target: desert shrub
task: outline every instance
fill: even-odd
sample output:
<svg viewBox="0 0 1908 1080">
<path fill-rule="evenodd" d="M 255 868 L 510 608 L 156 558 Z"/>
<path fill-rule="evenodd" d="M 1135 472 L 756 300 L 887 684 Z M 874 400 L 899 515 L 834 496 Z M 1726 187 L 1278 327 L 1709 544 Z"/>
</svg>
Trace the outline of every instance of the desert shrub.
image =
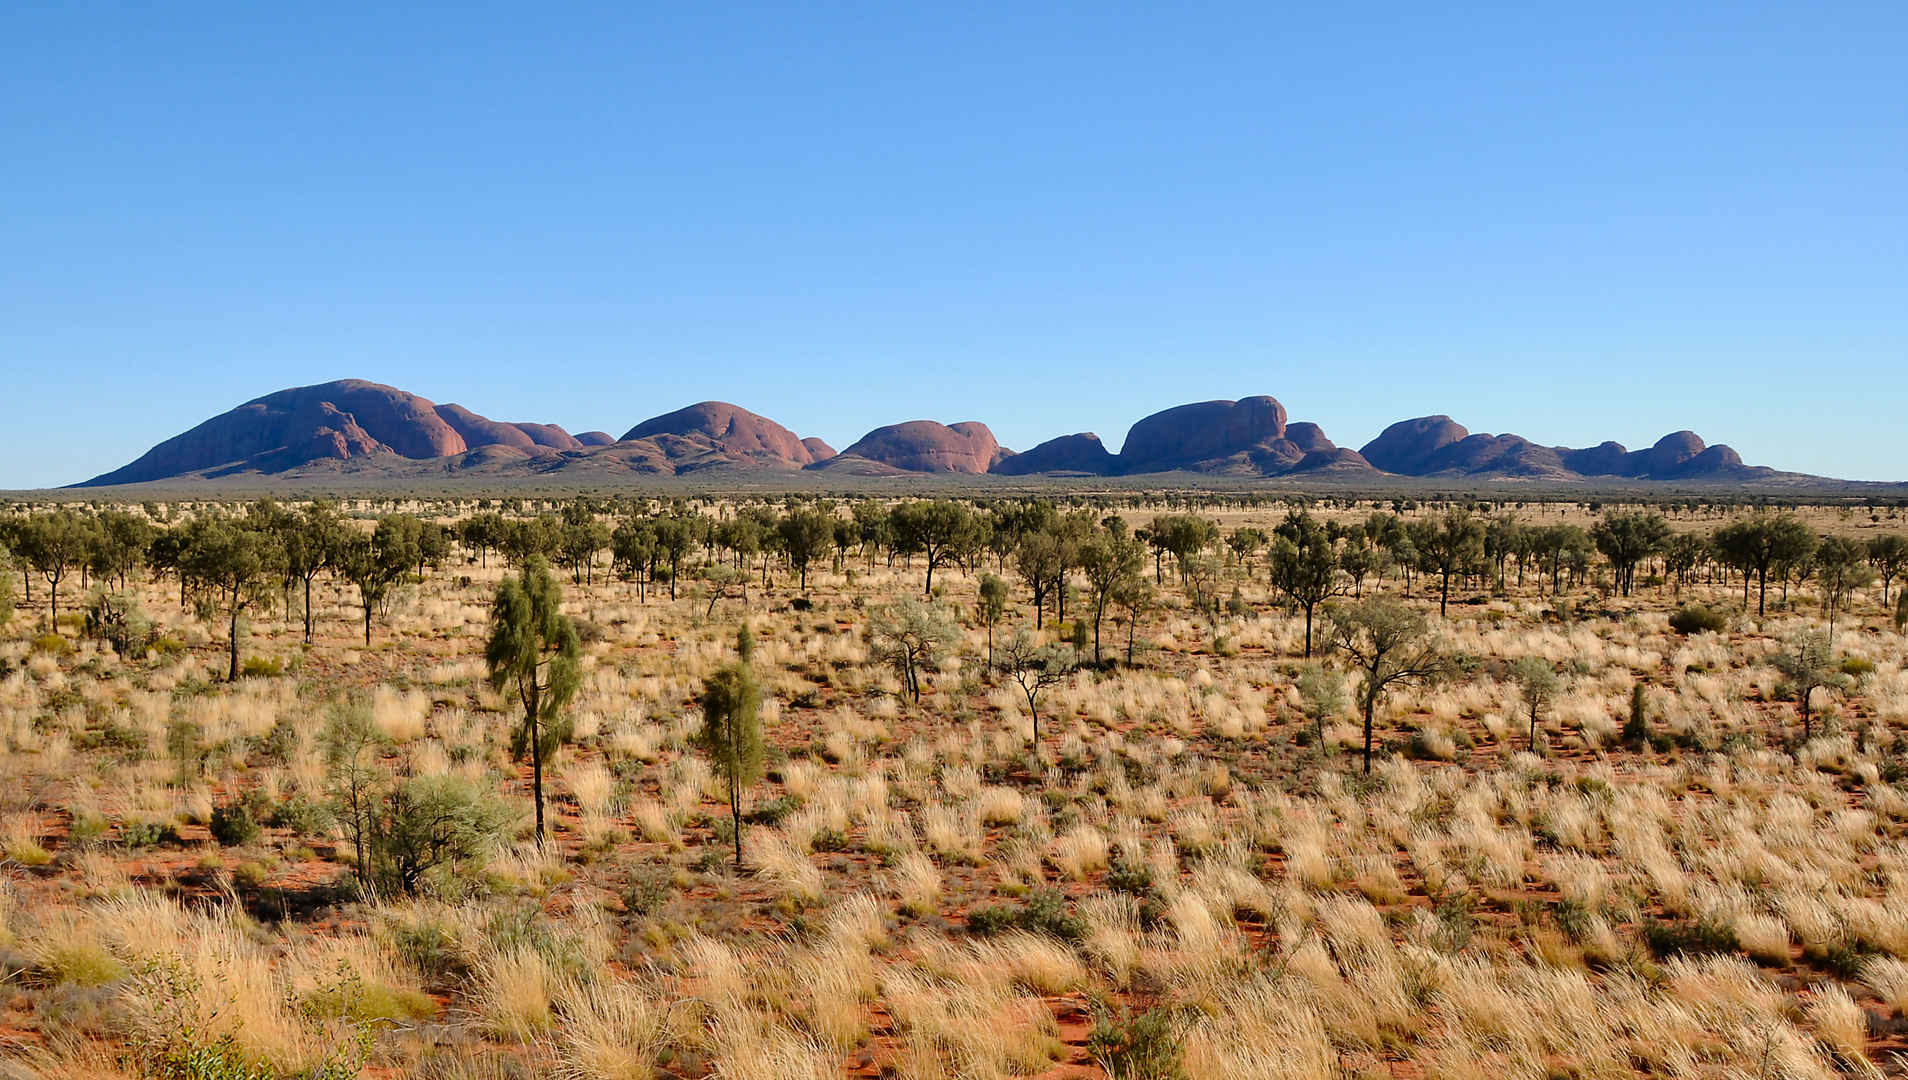
<svg viewBox="0 0 1908 1080">
<path fill-rule="evenodd" d="M 1085 937 L 1088 927 L 1083 919 L 1067 911 L 1062 893 L 1052 890 L 1043 890 L 1031 894 L 1025 907 L 1018 908 L 1008 905 L 981 905 L 969 910 L 967 917 L 968 932 L 983 936 L 990 936 L 1012 930 L 1019 930 L 1046 935 L 1066 941 L 1077 941 Z"/>
<path fill-rule="evenodd" d="M 248 678 L 265 677 L 277 677 L 283 674 L 283 665 L 277 659 L 255 656 L 247 658 L 241 669 L 241 675 Z"/>
<path fill-rule="evenodd" d="M 268 821 L 273 827 L 286 828 L 298 836 L 322 835 L 331 828 L 335 820 L 329 808 L 323 804 L 310 799 L 301 792 L 293 794 L 272 809 Z"/>
<path fill-rule="evenodd" d="M 153 625 L 134 596 L 124 593 L 111 593 L 97 589 L 87 599 L 83 613 L 82 630 L 88 637 L 108 642 L 118 654 L 127 655 L 145 648 L 153 637 Z"/>
<path fill-rule="evenodd" d="M 1107 886 L 1116 891 L 1143 897 L 1152 895 L 1155 885 L 1155 872 L 1148 862 L 1119 858 L 1112 861 L 1106 881 Z"/>
<path fill-rule="evenodd" d="M 1659 959 L 1677 955 L 1698 955 L 1727 953 L 1735 950 L 1736 940 L 1732 927 L 1707 918 L 1692 921 L 1683 921 L 1646 919 L 1640 929 L 1641 940 Z"/>
<path fill-rule="evenodd" d="M 222 846 L 235 847 L 255 842 L 261 834 L 262 828 L 250 806 L 241 801 L 214 808 L 208 825 L 213 838 Z"/>
<path fill-rule="evenodd" d="M 622 897 L 625 910 L 632 915 L 645 916 L 660 910 L 669 899 L 671 888 L 670 875 L 664 870 L 648 870 L 634 874 Z"/>
<path fill-rule="evenodd" d="M 784 795 L 760 804 L 744 816 L 744 821 L 749 824 L 766 825 L 771 826 L 780 824 L 790 813 L 800 805 L 800 800 L 793 797 Z"/>
<path fill-rule="evenodd" d="M 71 645 L 63 635 L 55 632 L 39 635 L 32 640 L 31 647 L 37 653 L 59 657 L 64 657 L 72 652 Z"/>
<path fill-rule="evenodd" d="M 391 885 L 410 895 L 417 893 L 431 874 L 441 870 L 451 872 L 480 870 L 516 818 L 512 808 L 463 777 L 446 775 L 412 778 L 394 788 L 380 803 L 369 844 L 375 871 Z"/>
<path fill-rule="evenodd" d="M 1861 677 L 1874 674 L 1876 668 L 1874 662 L 1868 658 L 1851 656 L 1844 659 L 1841 666 L 1841 670 L 1843 674 L 1854 677 Z"/>
<path fill-rule="evenodd" d="M 180 838 L 175 828 L 169 824 L 149 821 L 133 821 L 125 824 L 122 830 L 122 842 L 128 849 L 140 849 L 153 847 L 166 842 L 178 843 Z"/>
<path fill-rule="evenodd" d="M 1088 1037 L 1087 1048 L 1094 1061 L 1104 1069 L 1110 1080 L 1182 1080 L 1185 1076 L 1183 1043 L 1175 1030 L 1171 1015 L 1166 1009 L 1154 1009 L 1136 1016 L 1124 1011 L 1116 1018 L 1101 1013 Z"/>
<path fill-rule="evenodd" d="M 1721 632 L 1727 626 L 1727 618 L 1723 614 L 1711 610 L 1701 604 L 1684 605 L 1671 615 L 1669 622 L 1672 629 L 1681 634 L 1688 635 L 1700 632 Z"/>
</svg>

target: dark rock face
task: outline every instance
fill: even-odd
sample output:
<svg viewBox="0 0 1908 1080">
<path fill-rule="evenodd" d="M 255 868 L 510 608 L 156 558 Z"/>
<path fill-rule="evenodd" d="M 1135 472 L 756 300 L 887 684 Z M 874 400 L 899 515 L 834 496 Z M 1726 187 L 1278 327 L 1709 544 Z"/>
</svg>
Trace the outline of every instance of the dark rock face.
<svg viewBox="0 0 1908 1080">
<path fill-rule="evenodd" d="M 914 421 L 875 429 L 841 453 L 842 457 L 853 456 L 907 472 L 979 475 L 986 472 L 1010 453 L 1002 448 L 986 426 L 977 422 L 965 422 L 947 425 L 932 421 Z"/>
<path fill-rule="evenodd" d="M 1004 475 L 1063 474 L 1105 476 L 1114 474 L 1118 465 L 1118 458 L 1106 450 L 1098 436 L 1091 432 L 1065 436 L 1042 443 L 1027 451 L 1004 458 L 991 468 L 991 472 Z"/>
<path fill-rule="evenodd" d="M 1255 447 L 1282 440 L 1286 433 L 1286 411 L 1278 401 L 1266 395 L 1236 401 L 1211 401 L 1178 406 L 1146 417 L 1131 426 L 1119 457 L 1121 471 L 1129 474 L 1184 469 L 1219 471 L 1199 468 L 1202 463 L 1228 460 Z"/>
<path fill-rule="evenodd" d="M 802 466 L 810 464 L 815 460 L 814 452 L 792 432 L 771 420 L 730 404 L 712 401 L 699 403 L 640 423 L 623 436 L 624 441 L 667 435 L 688 437 L 701 436 L 723 452 L 736 458 L 757 463 Z"/>
<path fill-rule="evenodd" d="M 1435 452 L 1468 437 L 1469 431 L 1452 421 L 1448 416 L 1439 415 L 1398 422 L 1388 427 L 1375 439 L 1360 449 L 1359 453 L 1377 469 L 1407 475 L 1419 475 L 1424 462 Z"/>
<path fill-rule="evenodd" d="M 1660 480 L 1712 478 L 1751 478 L 1770 474 L 1770 470 L 1749 469 L 1729 446 L 1708 447 L 1693 432 L 1683 431 L 1666 436 L 1647 450 L 1631 452 L 1611 440 L 1587 449 L 1541 446 L 1515 435 L 1472 434 L 1445 416 L 1429 416 L 1392 425 L 1360 451 L 1369 462 L 1385 471 L 1414 476 L 1487 476 L 1563 480 L 1596 477 Z"/>
</svg>

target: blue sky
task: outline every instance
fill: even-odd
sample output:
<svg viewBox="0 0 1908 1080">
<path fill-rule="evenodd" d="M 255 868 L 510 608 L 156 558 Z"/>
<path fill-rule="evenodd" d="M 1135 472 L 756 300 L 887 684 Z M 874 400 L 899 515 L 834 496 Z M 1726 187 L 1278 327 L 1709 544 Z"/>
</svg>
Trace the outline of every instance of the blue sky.
<svg viewBox="0 0 1908 1080">
<path fill-rule="evenodd" d="M 0 20 L 0 488 L 70 483 L 127 462 L 153 443 L 256 395 L 338 377 L 368 377 L 495 417 L 614 432 L 698 399 L 727 399 L 842 447 L 875 425 L 919 418 L 986 421 L 1009 447 L 1091 429 L 1116 447 L 1133 419 L 1181 401 L 1269 393 L 1353 448 L 1396 420 L 1431 413 L 1553 444 L 1644 444 L 1684 426 L 1763 465 L 1855 478 L 1908 480 L 1908 8 L 1898 4 L 1672 5 L 710 4 L 657 5 L 9 5 Z"/>
</svg>

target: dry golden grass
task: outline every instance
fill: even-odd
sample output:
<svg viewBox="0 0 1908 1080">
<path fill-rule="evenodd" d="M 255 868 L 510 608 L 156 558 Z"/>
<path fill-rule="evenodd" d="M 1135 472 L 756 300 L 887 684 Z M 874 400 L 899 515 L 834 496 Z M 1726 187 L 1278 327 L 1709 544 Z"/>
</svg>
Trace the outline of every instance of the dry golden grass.
<svg viewBox="0 0 1908 1080">
<path fill-rule="evenodd" d="M 289 664 L 286 675 L 221 683 L 225 625 L 179 607 L 176 581 L 132 586 L 173 647 L 127 658 L 84 640 L 62 656 L 34 647 L 26 614 L 0 632 L 0 853 L 15 867 L 0 895 L 0 947 L 14 972 L 6 1024 L 28 1033 L 0 1067 L 43 1077 L 139 1076 L 139 1051 L 189 1035 L 289 1073 L 361 1040 L 379 1076 L 611 1079 L 665 1075 L 1003 1077 L 1094 1067 L 1076 1021 L 1098 1006 L 1163 1009 L 1188 1077 L 1364 1078 L 1388 1067 L 1431 1078 L 1818 1077 L 1899 1073 L 1891 1026 L 1908 1003 L 1908 647 L 1869 592 L 1837 626 L 1836 655 L 1859 673 L 1846 690 L 1820 691 L 1810 738 L 1768 653 L 1821 622 L 1809 585 L 1759 619 L 1732 581 L 1608 598 L 1575 581 L 1568 622 L 1542 583 L 1466 586 L 1436 631 L 1473 660 L 1456 679 L 1400 690 L 1377 709 L 1378 760 L 1364 775 L 1360 719 L 1347 709 L 1316 722 L 1301 712 L 1302 619 L 1283 610 L 1259 567 L 1223 571 L 1252 612 L 1215 617 L 1192 611 L 1167 562 L 1162 603 L 1138 628 L 1138 666 L 1077 671 L 1043 699 L 1038 745 L 1024 697 L 985 668 L 983 628 L 963 624 L 956 654 L 926 673 L 918 705 L 868 649 L 866 606 L 923 590 L 922 566 L 850 553 L 843 567 L 812 569 L 802 611 L 784 571 L 715 606 L 686 572 L 677 602 L 604 573 L 566 588 L 568 610 L 592 622 L 572 740 L 546 768 L 550 840 L 516 829 L 483 868 L 429 878 L 423 897 L 354 894 L 348 837 L 322 813 L 341 775 L 324 739 L 335 709 L 355 701 L 385 740 L 372 757 L 382 777 L 465 777 L 525 812 L 529 769 L 508 754 L 517 701 L 486 686 L 480 650 L 497 564 L 448 567 L 401 591 L 364 647 L 353 590 L 319 578 L 316 643 L 279 607 L 255 612 L 242 651 Z M 744 873 L 729 869 L 726 789 L 692 744 L 701 678 L 732 659 L 733 628 L 745 615 L 757 632 L 772 776 L 745 798 Z M 1527 751 L 1528 709 L 1504 665 L 1526 655 L 1555 663 L 1562 683 Z M 257 838 L 223 849 L 208 834 L 215 812 L 246 800 L 267 825 Z M 1665 616 L 1686 598 L 1729 610 L 1725 632 L 1677 636 Z M 934 579 L 952 611 L 971 620 L 976 577 L 943 566 Z M 1624 742 L 1632 686 L 1643 686 L 1653 743 Z M 1282 516 L 1261 509 L 1218 516 L 1267 528 Z M 1396 572 L 1365 591 L 1403 592 Z M 1031 614 L 1017 586 L 1010 624 Z"/>
</svg>

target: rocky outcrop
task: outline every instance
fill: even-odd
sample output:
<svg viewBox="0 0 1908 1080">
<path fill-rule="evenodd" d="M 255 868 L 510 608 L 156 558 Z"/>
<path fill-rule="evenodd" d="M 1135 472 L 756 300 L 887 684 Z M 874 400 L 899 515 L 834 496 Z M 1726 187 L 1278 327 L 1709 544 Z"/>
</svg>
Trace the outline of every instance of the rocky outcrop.
<svg viewBox="0 0 1908 1080">
<path fill-rule="evenodd" d="M 948 425 L 932 421 L 914 421 L 875 429 L 841 453 L 841 457 L 853 456 L 906 472 L 979 475 L 987 472 L 1011 453 L 1000 446 L 986 425 L 976 422 L 964 422 Z"/>
<path fill-rule="evenodd" d="M 715 448 L 739 461 L 770 465 L 801 467 L 816 461 L 815 452 L 790 430 L 773 421 L 732 404 L 710 401 L 697 404 L 641 422 L 623 436 L 624 441 L 667 435 L 705 438 Z"/>
<path fill-rule="evenodd" d="M 255 399 L 161 443 L 127 466 L 87 481 L 85 486 L 136 483 L 214 469 L 255 467 L 262 471 L 280 471 L 313 460 L 391 453 L 410 458 L 430 458 L 465 452 L 467 443 L 428 400 L 388 386 L 356 380 L 341 381 L 286 390 Z"/>
<path fill-rule="evenodd" d="M 1513 434 L 1473 434 L 1446 415 L 1426 416 L 1392 425 L 1357 452 L 1336 446 L 1316 423 L 1289 422 L 1283 405 L 1269 396 L 1193 403 L 1152 414 L 1131 426 L 1120 454 L 1110 454 L 1094 433 L 1062 436 L 1017 455 L 1001 446 L 985 424 L 918 421 L 876 428 L 840 454 L 819 438 L 803 439 L 776 422 L 725 402 L 704 402 L 639 423 L 619 440 L 600 430 L 573 436 L 556 424 L 496 422 L 455 404 L 437 405 L 415 394 L 363 380 L 342 380 L 266 394 L 161 443 L 127 466 L 75 486 L 88 487 L 176 479 L 213 479 L 243 473 L 402 478 L 565 474 L 572 477 L 667 476 L 715 470 L 813 469 L 849 477 L 893 477 L 913 474 L 1118 476 L 1178 471 L 1238 477 L 1270 477 L 1328 472 L 1351 480 L 1375 470 L 1412 477 L 1463 477 L 1560 482 L 1605 478 L 1644 481 L 1799 481 L 1810 479 L 1745 465 L 1735 451 L 1680 430 L 1637 452 L 1611 441 L 1583 449 L 1542 445 Z"/>
<path fill-rule="evenodd" d="M 1027 451 L 1004 458 L 989 469 L 997 474 L 1014 476 L 1040 474 L 1105 476 L 1116 472 L 1119 459 L 1106 450 L 1099 437 L 1091 432 L 1060 437 L 1044 442 Z"/>
<path fill-rule="evenodd" d="M 1649 449 L 1632 452 L 1612 440 L 1584 449 L 1538 445 L 1516 435 L 1474 434 L 1441 414 L 1393 424 L 1360 451 L 1369 462 L 1384 471 L 1411 476 L 1485 476 L 1562 481 L 1602 477 L 1649 480 L 1715 479 L 1749 479 L 1773 475 L 1772 470 L 1748 468 L 1731 448 L 1721 445 L 1709 447 L 1694 432 L 1682 431 L 1664 437 Z"/>
<path fill-rule="evenodd" d="M 1183 405 L 1147 416 L 1130 427 L 1119 458 L 1122 473 L 1160 472 L 1174 470 L 1215 471 L 1227 468 L 1222 463 L 1258 447 L 1285 438 L 1287 412 L 1277 400 L 1265 395 L 1235 401 L 1218 400 Z"/>
<path fill-rule="evenodd" d="M 472 449 L 489 445 L 503 445 L 529 450 L 538 444 L 527 432 L 512 424 L 492 421 L 456 404 L 435 406 L 435 411 L 463 438 L 467 448 Z"/>
</svg>

